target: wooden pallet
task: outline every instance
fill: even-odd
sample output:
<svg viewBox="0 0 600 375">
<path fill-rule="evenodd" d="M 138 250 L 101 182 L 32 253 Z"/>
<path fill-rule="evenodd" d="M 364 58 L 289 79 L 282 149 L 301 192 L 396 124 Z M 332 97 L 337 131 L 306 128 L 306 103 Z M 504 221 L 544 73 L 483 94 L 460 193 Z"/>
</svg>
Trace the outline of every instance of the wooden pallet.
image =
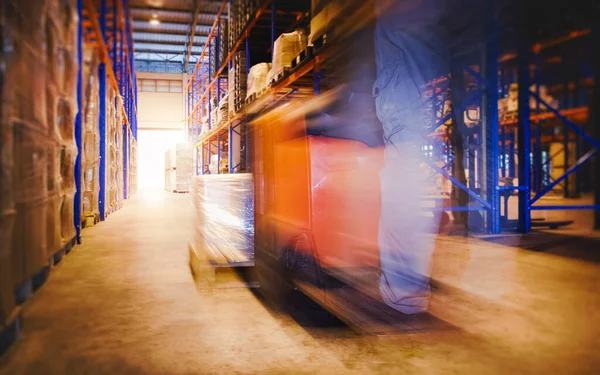
<svg viewBox="0 0 600 375">
<path fill-rule="evenodd" d="M 19 285 L 15 286 L 14 291 L 15 302 L 17 306 L 21 305 L 30 298 L 32 294 L 40 288 L 47 281 L 51 267 L 50 260 L 48 265 L 44 267 L 25 281 Z"/>
<path fill-rule="evenodd" d="M 81 226 L 83 230 L 83 228 L 91 227 L 99 223 L 100 221 L 100 215 L 96 213 L 92 214 L 94 215 L 88 215 L 83 218 Z"/>
<path fill-rule="evenodd" d="M 45 284 L 48 279 L 51 268 L 60 263 L 66 254 L 70 252 L 77 242 L 76 237 L 74 237 L 68 241 L 58 250 L 55 253 L 48 257 L 48 264 L 41 269 L 22 283 L 14 288 L 15 300 L 16 304 L 20 305 L 30 298 L 32 294 Z"/>
<path fill-rule="evenodd" d="M 256 100 L 261 97 L 266 93 L 269 88 L 270 87 L 265 86 L 259 91 L 252 94 L 248 97 L 247 97 L 245 101 L 246 105 L 248 105 L 250 104 Z"/>
<path fill-rule="evenodd" d="M 332 33 L 331 31 L 323 34 L 313 41 L 312 51 L 311 51 L 313 55 L 314 56 L 318 54 L 328 45 L 328 40 L 332 38 Z"/>
<path fill-rule="evenodd" d="M 307 48 L 300 52 L 300 54 L 293 59 L 291 63 L 291 68 L 292 72 L 296 70 L 309 61 L 313 56 L 313 48 L 312 46 L 308 46 Z"/>
<path fill-rule="evenodd" d="M 0 356 L 6 352 L 17 340 L 19 337 L 22 325 L 22 310 L 20 306 L 17 306 L 9 317 L 4 324 L 0 323 Z"/>
<path fill-rule="evenodd" d="M 285 67 L 272 79 L 273 80 L 269 83 L 274 86 L 275 85 L 282 81 L 285 78 L 291 73 L 291 68 L 289 67 Z"/>
</svg>

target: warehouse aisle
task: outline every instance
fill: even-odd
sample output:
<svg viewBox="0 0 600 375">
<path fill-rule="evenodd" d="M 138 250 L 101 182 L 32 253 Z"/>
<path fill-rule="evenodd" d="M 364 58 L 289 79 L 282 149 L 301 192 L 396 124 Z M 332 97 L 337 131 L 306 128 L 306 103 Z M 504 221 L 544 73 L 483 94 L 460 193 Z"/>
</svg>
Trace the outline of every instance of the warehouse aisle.
<svg viewBox="0 0 600 375">
<path fill-rule="evenodd" d="M 303 338 L 290 337 L 247 289 L 220 291 L 218 295 L 196 291 L 188 266 L 187 242 L 191 236 L 192 212 L 188 194 L 171 194 L 141 191 L 106 221 L 84 231 L 84 244 L 74 249 L 52 273 L 48 282 L 24 307 L 24 328 L 21 339 L 0 361 L 0 374 L 24 374 L 216 374 L 263 368 L 305 368 L 307 373 L 314 373 L 320 349 L 302 350 Z M 333 369 L 337 368 L 329 359 L 323 358 L 318 361 Z M 299 334 L 309 336 L 300 329 Z"/>
<path fill-rule="evenodd" d="M 249 290 L 243 288 L 209 291 L 197 291 L 188 269 L 187 243 L 192 231 L 192 212 L 189 195 L 140 192 L 106 221 L 84 231 L 84 244 L 75 248 L 52 273 L 49 282 L 25 305 L 23 338 L 0 360 L 0 375 L 41 374 L 381 374 L 508 373 L 593 373 L 600 365 L 597 353 L 600 272 L 599 256 L 584 255 L 596 242 L 582 242 L 577 257 L 564 256 L 559 239 L 543 234 L 544 252 L 521 251 L 506 244 L 532 247 L 519 236 L 485 239 L 446 238 L 439 241 L 433 275 L 437 281 L 431 308 L 433 314 L 453 325 L 454 329 L 379 337 L 359 336 L 343 325 L 321 326 L 309 320 L 300 321 L 268 311 Z"/>
</svg>

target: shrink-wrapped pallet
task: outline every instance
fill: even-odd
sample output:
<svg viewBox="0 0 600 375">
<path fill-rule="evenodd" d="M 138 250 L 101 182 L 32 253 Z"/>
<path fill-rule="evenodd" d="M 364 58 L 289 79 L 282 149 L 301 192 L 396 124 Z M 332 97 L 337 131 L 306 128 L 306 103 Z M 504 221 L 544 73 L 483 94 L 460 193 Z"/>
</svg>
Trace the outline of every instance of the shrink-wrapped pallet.
<svg viewBox="0 0 600 375">
<path fill-rule="evenodd" d="M 189 192 L 191 187 L 191 180 L 193 173 L 194 164 L 193 159 L 193 147 L 191 143 L 178 143 L 176 146 L 176 161 L 175 190 L 181 192 Z"/>
<path fill-rule="evenodd" d="M 293 32 L 281 34 L 274 44 L 274 50 L 272 66 L 272 71 L 273 79 L 276 79 L 277 75 L 287 68 L 291 67 L 292 60 L 298 56 L 307 46 L 307 36 L 303 31 L 299 30 Z"/>
<path fill-rule="evenodd" d="M 61 234 L 63 245 L 74 238 L 76 234 L 74 222 L 74 193 L 67 193 L 62 196 L 61 215 Z"/>
<path fill-rule="evenodd" d="M 267 86 L 267 78 L 268 74 L 271 69 L 271 63 L 260 63 L 251 67 L 248 74 L 247 83 L 247 97 L 250 97 L 252 94 L 260 92 L 263 88 Z"/>
<path fill-rule="evenodd" d="M 252 174 L 227 174 L 225 175 L 208 175 L 196 176 L 193 193 L 195 212 L 194 230 L 195 234 L 194 247 L 198 254 L 202 254 L 208 262 L 248 263 L 254 260 L 254 198 Z"/>
<path fill-rule="evenodd" d="M 64 244 L 62 239 L 61 228 L 62 224 L 61 211 L 63 200 L 63 195 L 56 191 L 49 195 L 48 201 L 46 231 L 46 244 L 47 256 L 49 257 L 56 253 Z"/>
</svg>

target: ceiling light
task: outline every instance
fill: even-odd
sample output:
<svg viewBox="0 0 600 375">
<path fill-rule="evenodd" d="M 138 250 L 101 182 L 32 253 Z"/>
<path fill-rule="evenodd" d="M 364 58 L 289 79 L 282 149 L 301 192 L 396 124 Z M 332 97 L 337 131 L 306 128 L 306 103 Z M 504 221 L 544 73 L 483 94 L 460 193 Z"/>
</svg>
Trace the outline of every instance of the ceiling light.
<svg viewBox="0 0 600 375">
<path fill-rule="evenodd" d="M 161 22 L 157 19 L 152 19 L 149 21 L 150 25 L 159 25 L 160 23 Z"/>
</svg>

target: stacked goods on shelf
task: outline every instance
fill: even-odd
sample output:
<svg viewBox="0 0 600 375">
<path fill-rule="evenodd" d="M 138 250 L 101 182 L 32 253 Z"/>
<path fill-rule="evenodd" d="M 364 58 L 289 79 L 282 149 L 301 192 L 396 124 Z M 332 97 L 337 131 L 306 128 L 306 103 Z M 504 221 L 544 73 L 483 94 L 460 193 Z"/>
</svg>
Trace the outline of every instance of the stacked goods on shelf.
<svg viewBox="0 0 600 375">
<path fill-rule="evenodd" d="M 228 28 L 226 19 L 220 19 L 218 27 L 219 27 L 220 33 L 217 38 L 211 40 L 209 45 L 210 67 L 209 65 L 210 73 L 210 77 L 215 77 L 216 73 L 220 66 L 225 60 L 227 56 L 228 50 L 227 40 Z"/>
<path fill-rule="evenodd" d="M 335 25 L 334 20 L 340 15 L 346 12 L 348 7 L 353 4 L 351 1 L 337 0 L 312 0 L 311 5 L 311 16 L 309 43 L 311 45 L 333 25 Z"/>
<path fill-rule="evenodd" d="M 179 192 L 190 192 L 191 180 L 194 166 L 193 159 L 193 147 L 191 143 L 180 143 L 176 145 L 176 159 L 175 163 L 176 167 L 176 185 L 175 190 Z"/>
<path fill-rule="evenodd" d="M 247 82 L 246 75 L 246 55 L 245 51 L 237 51 L 233 57 L 233 67 L 229 70 L 228 81 L 228 108 L 231 118 L 233 113 L 235 114 L 241 111 L 246 98 L 246 86 Z"/>
<path fill-rule="evenodd" d="M 218 115 L 218 101 L 216 97 L 212 97 L 210 101 L 210 109 L 211 107 L 210 116 L 210 129 L 212 129 L 217 125 L 218 121 L 217 117 Z"/>
<path fill-rule="evenodd" d="M 83 82 L 83 98 L 82 119 L 83 123 L 82 136 L 83 145 L 82 166 L 82 218 L 99 215 L 98 203 L 99 185 L 99 167 L 100 163 L 99 146 L 99 104 L 98 69 L 99 59 L 94 48 L 86 47 L 84 51 Z"/>
<path fill-rule="evenodd" d="M 228 110 L 228 101 L 229 96 L 225 95 L 220 101 L 219 103 L 217 115 L 217 122 L 218 126 L 222 125 L 227 122 L 229 117 L 227 116 L 229 115 Z"/>
<path fill-rule="evenodd" d="M 219 38 L 218 53 L 218 65 L 222 65 L 228 55 L 229 48 L 228 47 L 228 23 L 227 19 L 219 19 L 220 26 L 220 30 L 221 34 Z M 226 72 L 226 70 L 223 71 Z"/>
<path fill-rule="evenodd" d="M 19 68 L 12 63 L 14 50 L 4 49 L 4 43 L 10 43 L 14 37 L 11 28 L 10 20 L 2 15 L 7 14 L 8 2 L 0 2 L 0 35 L 2 35 L 2 48 L 0 48 L 0 64 L 6 69 L 0 69 L 0 195 L 0 332 L 3 328 L 12 323 L 15 304 L 13 289 L 13 279 L 11 273 L 11 258 L 13 226 L 16 212 L 13 197 L 13 171 L 15 167 L 13 159 L 13 134 L 11 120 L 11 111 L 16 76 L 11 76 L 11 72 Z"/>
<path fill-rule="evenodd" d="M 129 171 L 128 187 L 130 195 L 135 193 L 137 189 L 137 142 L 130 134 L 129 151 L 129 158 L 130 162 L 128 171 Z"/>
<path fill-rule="evenodd" d="M 307 35 L 301 30 L 297 30 L 293 32 L 281 34 L 274 44 L 274 50 L 272 68 L 268 77 L 268 82 L 276 81 L 279 75 L 286 69 L 291 67 L 292 60 L 302 51 L 307 47 Z"/>
<path fill-rule="evenodd" d="M 210 174 L 229 173 L 228 156 L 228 152 L 222 151 L 220 157 L 219 161 L 219 154 L 214 154 L 210 156 L 210 162 L 208 166 L 209 175 Z"/>
<path fill-rule="evenodd" d="M 46 1 L 41 1 L 31 4 L 14 0 L 8 3 L 10 19 L 6 19 L 7 32 L 12 33 L 13 53 L 8 62 L 4 92 L 11 91 L 13 96 L 9 102 L 5 100 L 3 104 L 11 107 L 5 109 L 12 112 L 7 125 L 10 129 L 12 141 L 12 195 L 16 211 L 12 236 L 11 266 L 12 286 L 20 286 L 48 264 L 47 248 L 48 172 L 48 153 L 52 143 L 48 139 L 48 119 L 46 111 L 46 101 L 47 97 L 45 87 L 48 70 L 46 50 L 47 40 L 45 33 L 46 29 Z M 32 75 L 31 66 L 36 66 L 37 73 Z"/>
<path fill-rule="evenodd" d="M 172 192 L 175 188 L 175 184 L 176 162 L 175 151 L 172 147 L 165 152 L 165 191 Z"/>
<path fill-rule="evenodd" d="M 78 71 L 77 52 L 77 2 L 72 0 L 63 2 L 55 1 L 48 2 L 53 5 L 48 9 L 48 37 L 55 37 L 55 31 L 58 30 L 59 39 L 52 49 L 48 48 L 50 68 L 48 72 L 56 72 L 56 74 L 48 74 L 49 91 L 54 84 L 57 90 L 57 101 L 52 100 L 50 112 L 55 116 L 53 121 L 56 131 L 52 132 L 59 135 L 60 149 L 60 192 L 57 201 L 61 201 L 60 208 L 60 220 L 61 246 L 72 240 L 76 234 L 74 219 L 74 197 L 76 192 L 75 179 L 75 161 L 77 157 L 78 151 L 75 139 L 75 117 L 78 111 L 77 104 L 77 75 Z M 59 249 L 48 249 L 49 252 L 54 252 Z"/>
<path fill-rule="evenodd" d="M 121 107 L 121 97 L 117 96 L 114 88 L 111 86 L 107 88 L 107 97 L 106 101 L 107 105 L 106 122 L 106 156 L 106 190 L 105 211 L 110 212 L 114 211 L 120 204 L 123 190 L 122 186 L 123 180 L 122 126 L 123 122 Z"/>
<path fill-rule="evenodd" d="M 259 93 L 263 88 L 267 86 L 267 77 L 271 69 L 271 63 L 260 63 L 251 67 L 248 75 L 247 82 L 247 98 L 251 96 L 252 94 Z"/>
</svg>

